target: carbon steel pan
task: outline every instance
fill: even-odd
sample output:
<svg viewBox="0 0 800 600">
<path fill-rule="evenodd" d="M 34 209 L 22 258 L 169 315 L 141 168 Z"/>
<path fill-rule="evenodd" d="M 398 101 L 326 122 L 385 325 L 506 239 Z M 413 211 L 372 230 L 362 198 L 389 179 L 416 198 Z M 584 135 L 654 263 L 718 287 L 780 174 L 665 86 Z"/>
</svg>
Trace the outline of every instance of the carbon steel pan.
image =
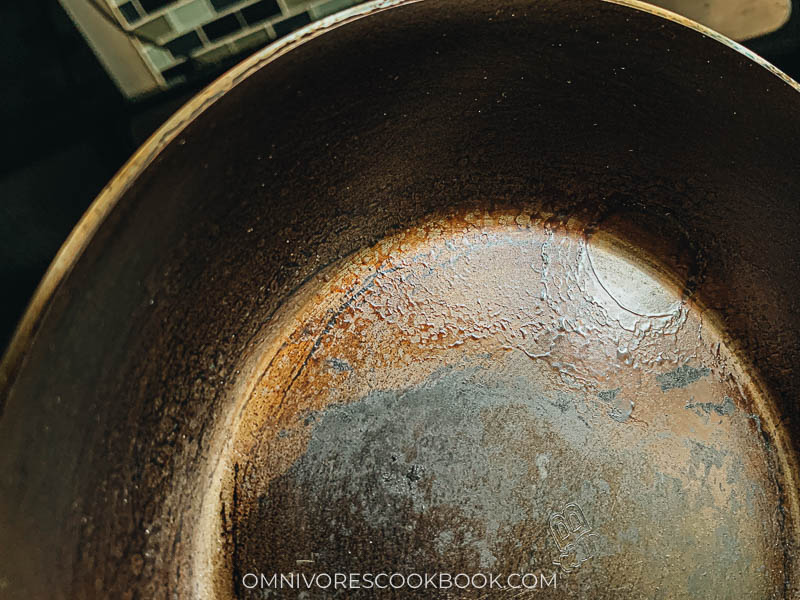
<svg viewBox="0 0 800 600">
<path fill-rule="evenodd" d="M 0 372 L 0 598 L 518 597 L 520 589 L 270 589 L 252 583 L 261 573 L 532 573 L 546 576 L 535 591 L 556 598 L 796 598 L 800 592 L 798 510 L 800 292 L 800 171 L 795 150 L 800 133 L 798 84 L 734 43 L 659 9 L 626 2 L 431 0 L 369 3 L 306 28 L 245 61 L 195 98 L 140 150 L 102 193 L 56 258 L 17 331 Z"/>
</svg>

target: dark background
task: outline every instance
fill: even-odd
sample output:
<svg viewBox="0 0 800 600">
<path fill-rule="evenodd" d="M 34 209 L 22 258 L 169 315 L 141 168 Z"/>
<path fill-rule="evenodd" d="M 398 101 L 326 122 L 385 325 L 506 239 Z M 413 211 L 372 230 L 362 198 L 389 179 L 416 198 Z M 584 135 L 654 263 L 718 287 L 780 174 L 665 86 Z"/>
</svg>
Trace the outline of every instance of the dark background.
<svg viewBox="0 0 800 600">
<path fill-rule="evenodd" d="M 208 72 L 177 89 L 134 103 L 126 100 L 112 82 L 57 0 L 27 0 L 0 4 L 0 125 L 3 135 L 0 162 L 0 351 L 4 350 L 34 290 L 61 244 L 99 191 L 142 142 L 181 105 L 220 71 Z M 800 0 L 795 0 L 789 23 L 777 32 L 745 44 L 794 77 L 800 79 Z"/>
</svg>

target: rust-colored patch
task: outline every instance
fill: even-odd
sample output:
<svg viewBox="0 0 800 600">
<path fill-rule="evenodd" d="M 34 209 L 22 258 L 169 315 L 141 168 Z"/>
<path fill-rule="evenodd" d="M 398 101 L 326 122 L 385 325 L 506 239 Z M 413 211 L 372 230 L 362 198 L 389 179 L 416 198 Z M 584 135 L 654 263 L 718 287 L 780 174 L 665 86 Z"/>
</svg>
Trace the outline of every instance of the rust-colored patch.
<svg viewBox="0 0 800 600">
<path fill-rule="evenodd" d="M 290 571 L 303 556 L 317 556 L 317 569 L 493 570 L 553 568 L 554 548 L 546 527 L 549 511 L 578 498 L 595 521 L 602 547 L 592 566 L 570 575 L 560 593 L 589 593 L 599 598 L 621 577 L 642 593 L 668 578 L 678 597 L 698 595 L 732 577 L 748 595 L 768 595 L 782 586 L 782 555 L 773 542 L 786 534 L 774 507 L 780 505 L 776 468 L 733 359 L 678 280 L 656 277 L 652 261 L 621 253 L 630 246 L 592 243 L 575 220 L 566 222 L 530 211 L 479 211 L 439 217 L 386 240 L 326 270 L 281 319 L 260 378 L 243 411 L 229 460 L 236 472 L 222 496 L 236 494 L 221 511 L 232 548 L 230 568 L 233 573 Z M 386 448 L 373 435 L 384 435 L 396 454 L 379 459 Z M 663 559 L 663 572 L 641 567 Z M 632 564 L 630 575 L 620 575 L 620 564 Z M 408 430 L 391 422 L 408 419 Z"/>
</svg>

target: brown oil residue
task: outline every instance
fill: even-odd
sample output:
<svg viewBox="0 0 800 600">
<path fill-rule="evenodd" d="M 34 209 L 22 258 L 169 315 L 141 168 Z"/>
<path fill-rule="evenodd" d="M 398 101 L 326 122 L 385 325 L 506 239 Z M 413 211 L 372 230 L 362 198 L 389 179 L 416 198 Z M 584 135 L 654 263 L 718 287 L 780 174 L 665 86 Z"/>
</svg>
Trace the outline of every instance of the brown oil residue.
<svg viewBox="0 0 800 600">
<path fill-rule="evenodd" d="M 581 494 L 597 516 L 606 551 L 597 563 L 608 567 L 605 576 L 595 575 L 593 593 L 621 577 L 617 562 L 632 565 L 630 579 L 644 591 L 669 577 L 678 597 L 697 595 L 734 575 L 745 594 L 767 595 L 782 586 L 783 555 L 772 542 L 790 535 L 774 507 L 781 506 L 780 467 L 768 445 L 743 372 L 706 316 L 669 277 L 659 278 L 635 256 L 620 254 L 621 247 L 587 240 L 580 223 L 522 211 L 492 212 L 487 210 L 429 220 L 327 268 L 275 322 L 259 377 L 242 410 L 223 479 L 219 525 L 233 549 L 232 573 L 261 569 L 280 552 L 325 551 L 326 542 L 308 531 L 294 540 L 269 543 L 287 518 L 315 529 L 335 521 L 296 517 L 296 511 L 319 512 L 321 499 L 347 517 L 354 539 L 382 531 L 368 497 L 342 483 L 358 466 L 332 463 L 324 468 L 312 461 L 326 461 L 315 436 L 345 407 L 385 401 L 401 420 L 406 406 L 438 402 L 429 392 L 446 380 L 463 391 L 464 402 L 453 404 L 458 428 L 481 427 L 470 439 L 466 456 L 479 446 L 490 472 L 464 463 L 480 479 L 508 468 L 514 484 L 497 492 L 461 483 L 475 498 L 487 493 L 484 512 L 460 499 L 450 473 L 415 463 L 425 428 L 436 424 L 416 415 L 408 419 L 418 432 L 401 443 L 410 493 L 393 487 L 392 476 L 373 482 L 371 471 L 357 475 L 403 505 L 402 519 L 424 520 L 428 538 L 446 540 L 424 555 L 431 566 L 438 558 L 495 570 L 519 562 L 509 548 L 522 540 L 543 548 L 547 506 Z M 341 437 L 333 448 L 354 444 L 373 457 L 363 431 L 350 432 L 341 423 L 324 435 Z M 347 542 L 339 540 L 327 550 L 329 559 L 346 557 Z M 381 409 L 372 407 L 369 417 L 349 415 L 366 428 L 373 426 Z M 312 493 L 308 472 L 329 479 Z M 464 542 L 465 522 L 481 541 Z M 665 572 L 644 568 L 662 556 Z M 360 504 L 365 525 L 350 513 Z M 553 487 L 540 490 L 545 473 Z M 382 546 L 389 555 L 403 548 Z M 430 420 L 451 418 L 437 412 Z"/>
</svg>

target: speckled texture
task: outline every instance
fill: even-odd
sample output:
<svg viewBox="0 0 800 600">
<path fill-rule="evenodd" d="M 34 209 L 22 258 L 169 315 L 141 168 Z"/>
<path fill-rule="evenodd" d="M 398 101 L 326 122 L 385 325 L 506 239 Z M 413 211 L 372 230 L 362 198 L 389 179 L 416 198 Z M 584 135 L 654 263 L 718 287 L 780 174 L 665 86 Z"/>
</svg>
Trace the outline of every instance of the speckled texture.
<svg viewBox="0 0 800 600">
<path fill-rule="evenodd" d="M 8 598 L 223 598 L 234 590 L 230 558 L 258 560 L 258 547 L 233 543 L 233 525 L 261 533 L 254 509 L 272 481 L 280 480 L 305 453 L 314 420 L 326 418 L 330 386 L 308 387 L 320 393 L 257 407 L 252 396 L 268 371 L 282 387 L 291 383 L 317 339 L 295 329 L 295 317 L 310 306 L 323 311 L 305 322 L 325 328 L 344 296 L 392 273 L 375 271 L 386 260 L 414 255 L 389 243 L 411 228 L 479 215 L 472 227 L 517 232 L 569 232 L 632 257 L 645 272 L 661 270 L 681 304 L 702 313 L 708 360 L 671 347 L 659 367 L 655 353 L 617 344 L 603 361 L 584 360 L 575 375 L 564 362 L 546 382 L 531 375 L 536 398 L 577 398 L 593 410 L 599 439 L 616 450 L 579 460 L 586 472 L 604 457 L 604 473 L 622 472 L 619 482 L 607 475 L 570 478 L 592 528 L 620 552 L 583 563 L 574 582 L 612 582 L 605 596 L 624 596 L 634 573 L 653 580 L 663 568 L 682 573 L 676 584 L 659 588 L 665 597 L 709 589 L 738 599 L 742 585 L 772 589 L 779 599 L 797 594 L 796 469 L 800 341 L 798 240 L 800 181 L 794 148 L 800 136 L 800 97 L 794 88 L 734 49 L 673 22 L 619 5 L 570 0 L 536 2 L 443 0 L 403 5 L 342 26 L 224 79 L 191 107 L 205 112 L 167 132 L 137 155 L 137 165 L 112 182 L 111 194 L 119 194 L 97 232 L 37 313 L 26 322 L 32 337 L 3 368 L 0 426 L 0 540 L 0 577 Z M 548 364 L 530 356 L 551 351 L 552 335 L 509 337 L 519 348 L 468 352 L 478 364 L 461 364 L 441 346 L 454 332 L 433 321 L 432 360 L 425 369 L 363 370 L 367 360 L 336 351 L 314 366 L 318 377 L 348 378 L 359 385 L 337 387 L 342 405 L 398 396 L 450 363 L 457 373 L 509 364 Z M 451 547 L 459 559 L 529 560 L 530 554 L 456 540 L 459 519 L 436 521 L 426 556 Z M 627 467 L 642 431 L 672 427 L 684 436 L 655 437 L 651 458 L 673 466 L 648 472 Z M 502 427 L 532 424 L 528 404 L 502 406 L 487 448 L 470 450 L 469 457 L 504 448 Z M 547 452 L 527 455 L 530 478 L 568 479 L 554 451 L 568 452 L 572 445 L 555 441 Z M 639 379 L 597 381 L 590 394 L 578 394 L 590 368 L 612 365 L 642 373 Z M 662 391 L 656 378 L 685 364 L 713 372 L 686 386 Z M 555 549 L 537 518 L 522 535 L 537 558 L 551 559 Z M 625 422 L 613 419 L 597 393 L 616 389 L 634 408 Z M 551 247 L 552 265 L 576 265 L 580 244 L 566 235 L 564 247 Z M 647 509 L 637 522 L 612 523 L 614 499 Z M 247 424 L 265 425 L 260 450 L 277 441 L 287 444 L 284 453 L 255 453 Z M 384 347 L 394 352 L 422 343 L 383 325 Z M 737 406 L 731 415 L 685 407 L 689 403 L 725 404 L 726 394 Z M 729 580 L 702 575 L 708 562 L 732 565 Z M 655 529 L 645 516 L 657 510 L 684 516 Z M 514 244 L 495 267 L 472 274 L 500 279 Z M 647 314 L 663 330 L 678 327 L 683 318 Z M 354 286 L 316 295 L 345 272 Z M 504 329 L 493 320 L 484 343 L 503 343 Z M 291 335 L 298 336 L 282 362 L 267 364 Z M 638 504 L 616 492 L 625 481 L 642 494 Z M 771 510 L 767 523 L 725 517 Z M 452 417 L 478 433 L 472 410 Z M 571 498 L 557 497 L 537 514 L 562 509 Z M 760 574 L 755 555 L 783 565 Z M 597 263 L 605 283 L 620 281 L 617 273 Z M 661 298 L 634 297 L 636 306 L 661 306 Z M 619 338 L 632 343 L 648 333 L 639 328 Z M 421 464 L 411 475 L 422 486 L 427 473 Z M 476 321 L 492 318 L 491 313 L 464 311 Z M 514 380 L 497 372 L 498 386 Z M 578 424 L 563 435 L 581 437 Z M 675 454 L 654 451 L 669 443 Z M 474 403 L 494 396 L 474 393 Z"/>
<path fill-rule="evenodd" d="M 221 520 L 209 527 L 228 533 L 232 560 L 222 572 L 288 572 L 300 557 L 315 556 L 314 571 L 376 572 L 388 564 L 429 572 L 457 563 L 459 571 L 507 572 L 551 569 L 560 556 L 547 526 L 552 515 L 573 501 L 591 518 L 595 545 L 581 567 L 563 572 L 557 597 L 614 597 L 610 589 L 660 598 L 693 598 L 723 591 L 753 597 L 781 597 L 785 556 L 771 541 L 790 535 L 774 507 L 782 501 L 772 453 L 749 415 L 752 401 L 738 367 L 700 309 L 656 278 L 648 283 L 672 311 L 654 315 L 633 314 L 615 301 L 627 288 L 602 287 L 599 278 L 617 266 L 646 287 L 648 279 L 621 256 L 611 257 L 578 234 L 523 213 L 474 212 L 463 217 L 432 221 L 348 259 L 308 286 L 317 290 L 282 318 L 291 333 L 274 341 L 264 358 L 266 369 L 244 409 L 225 478 L 234 485 L 220 500 Z"/>
</svg>

